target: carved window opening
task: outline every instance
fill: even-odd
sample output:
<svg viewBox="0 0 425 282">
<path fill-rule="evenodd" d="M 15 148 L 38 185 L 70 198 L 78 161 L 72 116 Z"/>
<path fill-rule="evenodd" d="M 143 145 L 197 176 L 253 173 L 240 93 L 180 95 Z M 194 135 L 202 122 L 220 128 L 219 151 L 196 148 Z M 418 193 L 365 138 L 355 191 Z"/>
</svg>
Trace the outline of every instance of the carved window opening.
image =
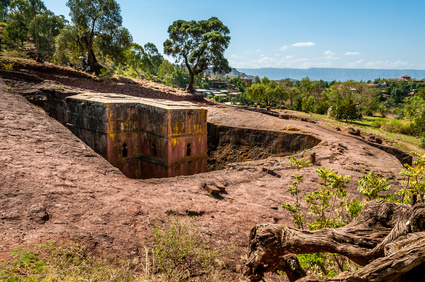
<svg viewBox="0 0 425 282">
<path fill-rule="evenodd" d="M 128 147 L 126 143 L 125 142 L 122 146 L 122 157 L 124 158 L 128 156 L 128 150 L 127 146 Z"/>
<path fill-rule="evenodd" d="M 191 156 L 191 144 L 189 144 L 191 143 L 187 144 L 187 149 L 186 156 Z"/>
<path fill-rule="evenodd" d="M 158 155 L 157 148 L 156 144 L 153 144 L 152 147 L 152 152 L 154 157 L 156 157 Z"/>
</svg>

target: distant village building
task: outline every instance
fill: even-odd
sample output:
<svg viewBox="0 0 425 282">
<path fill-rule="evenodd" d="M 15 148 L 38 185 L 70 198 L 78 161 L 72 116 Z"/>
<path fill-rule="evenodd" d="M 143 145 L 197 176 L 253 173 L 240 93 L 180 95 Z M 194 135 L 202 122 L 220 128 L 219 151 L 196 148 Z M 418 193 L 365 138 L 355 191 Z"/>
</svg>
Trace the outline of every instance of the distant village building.
<svg viewBox="0 0 425 282">
<path fill-rule="evenodd" d="M 373 86 L 376 88 L 386 88 L 388 85 L 386 81 L 382 82 L 384 83 L 380 83 L 377 81 L 373 83 Z"/>
<path fill-rule="evenodd" d="M 206 89 L 195 89 L 195 93 L 201 94 L 205 97 L 207 97 L 207 96 L 212 94 L 212 90 Z"/>
<path fill-rule="evenodd" d="M 154 178 L 193 174 L 207 171 L 207 110 L 187 102 L 177 102 L 158 99 L 147 99 L 124 95 L 99 93 L 90 93 L 66 97 L 70 120 L 68 127 L 73 133 L 130 178 Z"/>
<path fill-rule="evenodd" d="M 211 83 L 211 87 L 214 89 L 220 89 L 227 88 L 227 83 L 226 81 L 216 80 L 212 80 Z"/>
<path fill-rule="evenodd" d="M 409 81 L 411 80 L 411 76 L 405 75 L 400 78 L 389 78 L 386 80 L 391 81 Z M 416 80 L 415 78 L 414 80 Z"/>
<path fill-rule="evenodd" d="M 228 96 L 230 98 L 236 98 L 237 96 L 243 94 L 240 92 L 231 92 L 233 93 L 229 93 Z"/>
<path fill-rule="evenodd" d="M 249 88 L 253 83 L 253 79 L 251 79 L 239 77 L 241 81 L 245 82 Z"/>
<path fill-rule="evenodd" d="M 406 81 L 410 81 L 411 77 L 407 75 L 405 75 L 401 77 L 402 79 Z"/>
<path fill-rule="evenodd" d="M 425 78 L 418 80 L 420 79 L 415 78 L 411 80 L 415 82 L 421 83 L 425 82 Z"/>
</svg>

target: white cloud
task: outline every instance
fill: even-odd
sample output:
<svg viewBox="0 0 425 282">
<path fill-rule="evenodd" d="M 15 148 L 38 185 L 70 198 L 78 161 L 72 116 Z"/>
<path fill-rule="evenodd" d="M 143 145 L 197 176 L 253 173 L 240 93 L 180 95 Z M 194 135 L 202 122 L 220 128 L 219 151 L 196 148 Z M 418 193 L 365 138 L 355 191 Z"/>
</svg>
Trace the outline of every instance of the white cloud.
<svg viewBox="0 0 425 282">
<path fill-rule="evenodd" d="M 334 60 L 340 60 L 340 58 L 339 57 L 331 56 L 325 56 L 327 57 L 322 57 L 318 59 Z"/>
<path fill-rule="evenodd" d="M 246 59 L 246 57 L 245 56 L 241 56 L 237 54 L 231 54 L 229 57 L 232 59 Z"/>
<path fill-rule="evenodd" d="M 390 68 L 399 68 L 408 66 L 408 62 L 398 60 L 393 62 L 387 61 L 373 61 L 365 63 L 364 67 L 365 66 L 367 68 L 385 69 Z"/>
<path fill-rule="evenodd" d="M 315 43 L 311 42 L 301 42 L 293 44 L 292 45 L 292 46 L 297 47 L 311 47 L 315 45 Z"/>
<path fill-rule="evenodd" d="M 333 67 L 332 61 L 324 57 L 315 59 L 303 57 L 304 58 L 298 58 L 291 55 L 285 56 L 273 56 L 271 57 L 267 56 L 263 56 L 259 58 L 251 60 L 235 60 L 229 59 L 229 62 L 232 67 L 241 68 L 265 68 L 269 67 L 280 68 L 296 68 L 305 69 L 313 67 Z"/>
<path fill-rule="evenodd" d="M 358 55 L 361 53 L 357 52 L 347 52 L 343 54 L 346 56 Z"/>
<path fill-rule="evenodd" d="M 265 57 L 260 58 L 257 62 L 258 66 L 261 67 L 272 67 L 276 65 L 276 59 L 269 57 L 263 56 Z"/>
<path fill-rule="evenodd" d="M 268 54 L 262 52 L 258 53 L 254 56 L 249 56 L 244 53 L 240 54 L 230 54 L 228 58 L 231 66 L 238 68 L 264 68 L 268 67 L 281 68 L 297 68 L 304 69 L 314 67 L 326 67 L 357 68 L 380 69 L 405 69 L 412 66 L 409 62 L 401 60 L 371 60 L 371 61 L 348 56 L 335 56 L 336 53 L 329 50 L 316 57 L 311 57 L 309 56 L 300 58 L 296 56 L 283 53 Z M 425 64 L 417 64 L 417 69 L 425 68 Z M 288 45 L 290 49 L 295 48 Z"/>
<path fill-rule="evenodd" d="M 362 67 L 364 66 L 364 62 L 366 62 L 362 59 L 360 60 L 359 60 L 349 63 L 346 64 L 346 67 L 353 68 L 357 68 Z"/>
<path fill-rule="evenodd" d="M 280 49 L 280 51 L 284 51 L 288 50 L 289 47 L 285 45 L 284 47 L 283 45 Z"/>
<path fill-rule="evenodd" d="M 262 50 L 261 49 L 257 49 L 257 52 L 262 52 Z"/>
<path fill-rule="evenodd" d="M 315 43 L 313 42 L 297 42 L 299 43 L 295 43 L 289 46 L 287 45 L 282 46 L 280 49 L 280 51 L 285 51 L 289 49 L 291 47 L 310 47 L 315 46 Z"/>
<path fill-rule="evenodd" d="M 311 63 L 309 58 L 295 58 L 292 56 L 285 56 L 287 57 L 280 59 L 282 60 L 276 61 L 276 63 L 277 67 L 284 68 L 309 68 Z"/>
<path fill-rule="evenodd" d="M 379 69 L 393 69 L 404 68 L 408 66 L 408 62 L 400 61 L 402 60 L 392 61 L 372 61 L 359 60 L 352 62 L 348 63 L 343 67 L 354 68 L 358 68 Z"/>
</svg>

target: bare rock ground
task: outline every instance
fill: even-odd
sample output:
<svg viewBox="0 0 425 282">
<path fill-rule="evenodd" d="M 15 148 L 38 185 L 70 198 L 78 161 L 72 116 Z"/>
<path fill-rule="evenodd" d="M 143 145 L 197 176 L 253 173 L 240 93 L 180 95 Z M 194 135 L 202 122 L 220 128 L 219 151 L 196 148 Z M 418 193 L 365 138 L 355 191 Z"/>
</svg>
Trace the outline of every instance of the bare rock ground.
<svg viewBox="0 0 425 282">
<path fill-rule="evenodd" d="M 0 83 L 0 253 L 10 251 L 14 246 L 44 242 L 48 240 L 76 240 L 96 249 L 105 250 L 111 254 L 136 256 L 144 252 L 144 246 L 151 242 L 152 228 L 156 220 L 165 221 L 170 214 L 179 215 L 183 220 L 189 214 L 194 216 L 202 231 L 207 234 L 215 247 L 235 245 L 235 262 L 247 250 L 249 230 L 257 223 L 290 224 L 289 216 L 281 207 L 282 203 L 293 202 L 286 188 L 295 173 L 287 163 L 288 158 L 269 158 L 265 160 L 231 164 L 226 169 L 196 175 L 163 179 L 138 180 L 128 179 L 58 122 L 30 103 L 20 95 L 7 89 L 4 83 Z M 319 165 L 338 170 L 340 174 L 351 174 L 352 179 L 348 190 L 353 197 L 358 195 L 355 188 L 357 179 L 365 172 L 373 171 L 395 181 L 402 166 L 396 158 L 347 134 L 305 121 L 285 120 L 236 107 L 208 104 L 208 121 L 224 125 L 276 131 L 300 131 L 315 136 L 323 141 L 312 149 L 297 154 L 306 157 L 316 152 L 317 165 L 304 170 L 303 193 L 316 189 L 318 178 L 315 173 Z M 226 192 L 221 200 L 211 197 L 199 186 L 206 181 L 218 181 L 226 185 Z M 272 168 L 276 175 L 265 173 L 262 168 Z"/>
</svg>

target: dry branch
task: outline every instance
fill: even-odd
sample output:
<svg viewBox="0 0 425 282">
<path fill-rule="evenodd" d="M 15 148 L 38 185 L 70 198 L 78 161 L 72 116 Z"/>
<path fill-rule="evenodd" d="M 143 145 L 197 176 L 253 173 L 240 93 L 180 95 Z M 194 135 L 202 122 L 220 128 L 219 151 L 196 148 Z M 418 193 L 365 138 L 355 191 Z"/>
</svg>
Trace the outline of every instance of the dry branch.
<svg viewBox="0 0 425 282">
<path fill-rule="evenodd" d="M 371 281 L 367 279 L 379 279 L 394 271 L 402 273 L 406 273 L 422 264 L 425 259 L 424 252 L 417 248 L 418 239 L 424 234 L 425 226 L 425 204 L 418 204 L 414 206 L 406 205 L 399 205 L 383 200 L 369 201 L 357 219 L 345 227 L 334 229 L 324 229 L 316 231 L 303 231 L 283 225 L 267 224 L 257 225 L 251 230 L 250 237 L 248 258 L 246 264 L 248 269 L 245 274 L 253 280 L 260 280 L 265 272 L 280 270 L 285 271 L 283 261 L 285 255 L 323 252 L 338 253 L 365 267 L 357 272 L 345 274 L 352 281 Z M 303 281 L 318 281 L 310 278 L 303 278 Z M 425 239 L 420 240 L 423 249 L 425 245 Z"/>
</svg>

